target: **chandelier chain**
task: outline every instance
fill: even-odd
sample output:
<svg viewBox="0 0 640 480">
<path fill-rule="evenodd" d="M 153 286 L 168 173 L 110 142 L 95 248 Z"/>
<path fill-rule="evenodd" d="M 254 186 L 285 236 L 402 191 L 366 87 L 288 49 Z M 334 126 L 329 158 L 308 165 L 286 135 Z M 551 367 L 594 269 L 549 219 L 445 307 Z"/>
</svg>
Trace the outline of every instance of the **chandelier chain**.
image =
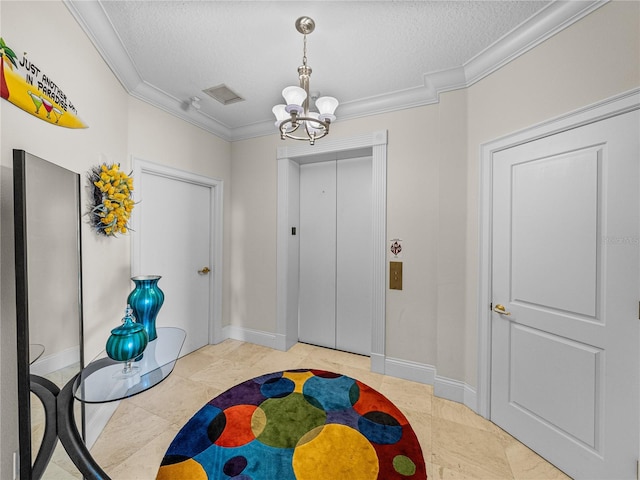
<svg viewBox="0 0 640 480">
<path fill-rule="evenodd" d="M 303 64 L 306 68 L 307 64 L 307 36 L 305 33 L 303 36 Z"/>
</svg>

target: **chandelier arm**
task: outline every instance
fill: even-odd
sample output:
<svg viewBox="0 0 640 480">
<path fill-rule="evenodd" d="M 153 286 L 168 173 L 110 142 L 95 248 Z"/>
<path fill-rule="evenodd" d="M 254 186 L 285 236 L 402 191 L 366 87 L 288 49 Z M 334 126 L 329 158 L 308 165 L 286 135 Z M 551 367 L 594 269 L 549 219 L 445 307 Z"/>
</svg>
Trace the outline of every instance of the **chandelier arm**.
<svg viewBox="0 0 640 480">
<path fill-rule="evenodd" d="M 287 131 L 285 126 L 288 124 L 294 125 L 293 119 L 287 119 L 281 122 L 279 126 L 279 129 L 281 133 L 281 138 L 287 138 L 297 140 L 309 141 L 312 146 L 316 140 L 325 137 L 329 132 L 330 121 L 323 121 L 310 117 L 297 117 L 297 124 L 293 130 Z M 306 136 L 293 135 L 304 122 Z M 318 132 L 312 132 L 308 129 L 310 124 L 314 124 L 319 125 L 315 128 Z"/>
<path fill-rule="evenodd" d="M 295 124 L 291 119 L 286 119 L 288 120 L 282 121 L 278 128 L 281 134 L 281 139 L 290 138 L 291 138 L 290 135 L 298 130 L 301 124 L 299 123 Z M 291 124 L 292 128 L 289 130 L 285 129 L 287 124 Z"/>
</svg>

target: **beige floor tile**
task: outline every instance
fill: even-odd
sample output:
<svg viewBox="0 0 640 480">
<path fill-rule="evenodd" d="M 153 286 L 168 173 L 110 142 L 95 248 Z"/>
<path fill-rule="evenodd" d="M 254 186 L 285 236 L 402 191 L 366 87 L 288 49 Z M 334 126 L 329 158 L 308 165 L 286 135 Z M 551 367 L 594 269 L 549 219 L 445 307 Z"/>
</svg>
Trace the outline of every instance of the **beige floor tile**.
<svg viewBox="0 0 640 480">
<path fill-rule="evenodd" d="M 228 355 L 236 349 L 242 346 L 244 342 L 232 339 L 228 339 L 214 345 L 207 345 L 196 351 L 207 354 L 221 358 Z"/>
<path fill-rule="evenodd" d="M 82 479 L 82 474 L 77 469 L 67 454 L 62 445 L 58 443 L 42 478 L 42 480 L 63 480 Z M 36 453 L 32 451 L 32 455 L 35 457 Z"/>
<path fill-rule="evenodd" d="M 456 402 L 434 396 L 432 400 L 432 416 L 487 431 L 499 437 L 503 442 L 506 445 L 513 441 L 513 438 L 496 425 L 488 421 L 464 405 Z"/>
<path fill-rule="evenodd" d="M 258 345 L 247 343 L 243 343 L 243 344 L 232 350 L 229 354 L 224 356 L 236 363 L 247 365 L 254 365 L 274 350 L 272 349 Z"/>
<path fill-rule="evenodd" d="M 432 410 L 433 388 L 428 385 L 387 376 L 385 376 L 379 391 L 383 394 L 399 407 L 409 409 L 416 411 L 422 411 L 431 416 Z"/>
<path fill-rule="evenodd" d="M 473 478 L 483 479 L 510 480 L 514 478 L 501 441 L 497 436 L 487 431 L 438 418 L 432 417 L 432 449 L 430 461 L 445 468 Z"/>
<path fill-rule="evenodd" d="M 286 370 L 299 368 L 306 358 L 306 354 L 298 354 L 290 352 L 285 352 L 274 350 L 272 350 L 262 357 L 255 367 L 260 367 L 266 373 L 271 373 Z"/>
<path fill-rule="evenodd" d="M 323 370 L 332 372 L 337 373 L 343 373 L 344 366 L 340 364 L 336 361 L 332 361 L 321 356 L 316 356 L 310 355 L 303 360 L 296 368 L 314 369 Z"/>
<path fill-rule="evenodd" d="M 347 366 L 359 368 L 363 370 L 370 370 L 370 358 L 366 356 L 353 354 L 341 351 L 318 347 L 311 351 L 308 357 L 308 361 L 317 361 L 323 364 L 335 365 L 334 369 L 343 366 Z"/>
<path fill-rule="evenodd" d="M 171 429 L 163 433 L 152 440 L 120 464 L 114 466 L 107 472 L 113 480 L 151 480 L 155 479 L 162 460 L 171 442 L 179 430 L 178 426 Z"/>
<path fill-rule="evenodd" d="M 429 460 L 432 450 L 432 417 L 424 412 L 404 409 L 401 409 L 403 414 L 406 416 L 417 437 L 421 447 L 424 458 Z"/>
<path fill-rule="evenodd" d="M 75 470 L 70 471 L 66 468 L 58 464 L 52 459 L 47 468 L 44 475 L 42 476 L 42 480 L 71 480 L 82 479 L 82 476 L 79 471 Z"/>
<path fill-rule="evenodd" d="M 153 480 L 168 446 L 181 427 L 207 402 L 222 392 L 245 380 L 267 373 L 294 368 L 317 368 L 344 374 L 361 381 L 383 394 L 401 409 L 411 424 L 423 450 L 430 480 L 569 480 L 561 472 L 495 425 L 479 416 L 465 406 L 432 396 L 434 387 L 370 372 L 370 358 L 300 343 L 283 352 L 234 340 L 226 340 L 219 344 L 206 346 L 179 360 L 171 376 L 153 389 L 123 401 L 92 449 L 92 454 L 113 480 Z M 74 476 L 65 476 L 65 469 L 56 464 L 55 472 L 62 476 L 50 478 L 65 480 Z"/>
<path fill-rule="evenodd" d="M 316 346 L 304 343 L 297 343 L 290 348 L 287 352 L 293 354 L 306 356 L 311 354 L 319 348 L 322 348 Z"/>
<path fill-rule="evenodd" d="M 208 367 L 201 370 L 189 377 L 192 381 L 201 382 L 224 391 L 241 382 L 250 378 L 247 365 L 224 359 L 215 359 Z"/>
<path fill-rule="evenodd" d="M 104 431 L 103 431 L 91 450 L 91 454 L 100 466 L 106 471 L 123 462 L 156 437 L 169 430 L 172 426 L 171 422 L 152 414 L 128 401 L 123 401 L 115 412 Z"/>
<path fill-rule="evenodd" d="M 171 375 L 160 384 L 152 389 L 130 398 L 128 402 L 141 408 L 171 423 L 183 424 L 197 412 L 207 402 L 222 392 L 220 389 L 182 377 Z"/>
<path fill-rule="evenodd" d="M 217 358 L 215 356 L 201 349 L 183 357 L 177 362 L 171 375 L 176 375 L 184 377 L 189 377 L 197 372 L 206 368 L 211 364 L 213 358 Z"/>
<path fill-rule="evenodd" d="M 515 440 L 514 440 L 504 449 L 516 480 L 570 480 L 570 478 L 551 464 L 547 462 L 527 447 Z"/>
<path fill-rule="evenodd" d="M 483 480 L 471 475 L 463 472 L 459 470 L 454 470 L 435 464 L 427 463 L 427 472 L 429 480 Z"/>
</svg>

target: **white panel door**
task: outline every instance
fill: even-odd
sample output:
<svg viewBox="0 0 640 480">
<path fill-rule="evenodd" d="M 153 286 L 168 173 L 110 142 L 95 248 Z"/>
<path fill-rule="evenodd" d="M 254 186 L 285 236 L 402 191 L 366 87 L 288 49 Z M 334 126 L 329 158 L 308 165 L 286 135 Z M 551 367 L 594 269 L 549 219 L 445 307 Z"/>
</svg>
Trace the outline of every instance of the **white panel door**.
<svg viewBox="0 0 640 480">
<path fill-rule="evenodd" d="M 639 325 L 638 314 L 639 268 L 639 115 L 636 111 L 541 139 L 499 152 L 493 156 L 493 216 L 491 420 L 576 479 L 635 479 L 639 444 Z M 500 303 L 506 313 L 495 312 Z"/>
<path fill-rule="evenodd" d="M 331 348 L 336 348 L 336 185 L 336 161 L 324 162 L 300 165 L 300 250 L 299 329 L 298 334 L 300 341 Z"/>
<path fill-rule="evenodd" d="M 372 165 L 371 158 L 358 158 L 337 161 L 337 196 L 336 289 L 336 349 L 366 355 L 371 355 L 372 293 L 373 289 L 372 276 Z"/>
<path fill-rule="evenodd" d="M 139 271 L 133 273 L 144 275 L 162 275 L 158 285 L 165 294 L 165 300 L 157 319 L 157 327 L 182 327 L 188 333 L 181 354 L 185 355 L 209 343 L 209 327 L 211 319 L 211 308 L 210 304 L 213 276 L 213 271 L 205 274 L 197 273 L 205 267 L 215 269 L 211 262 L 211 187 L 171 177 L 144 172 L 141 181 L 141 199 L 134 212 L 141 219 L 136 234 L 140 236 L 140 248 Z"/>
</svg>

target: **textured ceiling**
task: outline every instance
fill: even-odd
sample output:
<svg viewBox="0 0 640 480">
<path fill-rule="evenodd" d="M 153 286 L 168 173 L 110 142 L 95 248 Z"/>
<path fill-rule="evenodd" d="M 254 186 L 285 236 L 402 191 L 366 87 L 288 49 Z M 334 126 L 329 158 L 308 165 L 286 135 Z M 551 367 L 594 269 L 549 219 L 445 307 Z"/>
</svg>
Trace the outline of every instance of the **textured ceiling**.
<svg viewBox="0 0 640 480">
<path fill-rule="evenodd" d="M 282 100 L 280 93 L 285 86 L 297 84 L 297 68 L 302 62 L 303 37 L 295 29 L 294 22 L 299 16 L 306 15 L 315 19 L 316 29 L 307 39 L 308 64 L 312 67 L 311 91 L 336 97 L 341 103 L 336 113 L 338 120 L 433 103 L 439 92 L 468 86 L 505 63 L 599 6 L 602 2 L 490 1 L 164 1 L 65 0 L 66 4 L 127 90 L 133 95 L 198 125 L 228 140 L 235 140 L 275 132 L 271 107 Z M 201 91 L 224 83 L 246 100 L 224 106 Z M 200 97 L 200 111 L 189 107 L 189 98 Z"/>
</svg>

